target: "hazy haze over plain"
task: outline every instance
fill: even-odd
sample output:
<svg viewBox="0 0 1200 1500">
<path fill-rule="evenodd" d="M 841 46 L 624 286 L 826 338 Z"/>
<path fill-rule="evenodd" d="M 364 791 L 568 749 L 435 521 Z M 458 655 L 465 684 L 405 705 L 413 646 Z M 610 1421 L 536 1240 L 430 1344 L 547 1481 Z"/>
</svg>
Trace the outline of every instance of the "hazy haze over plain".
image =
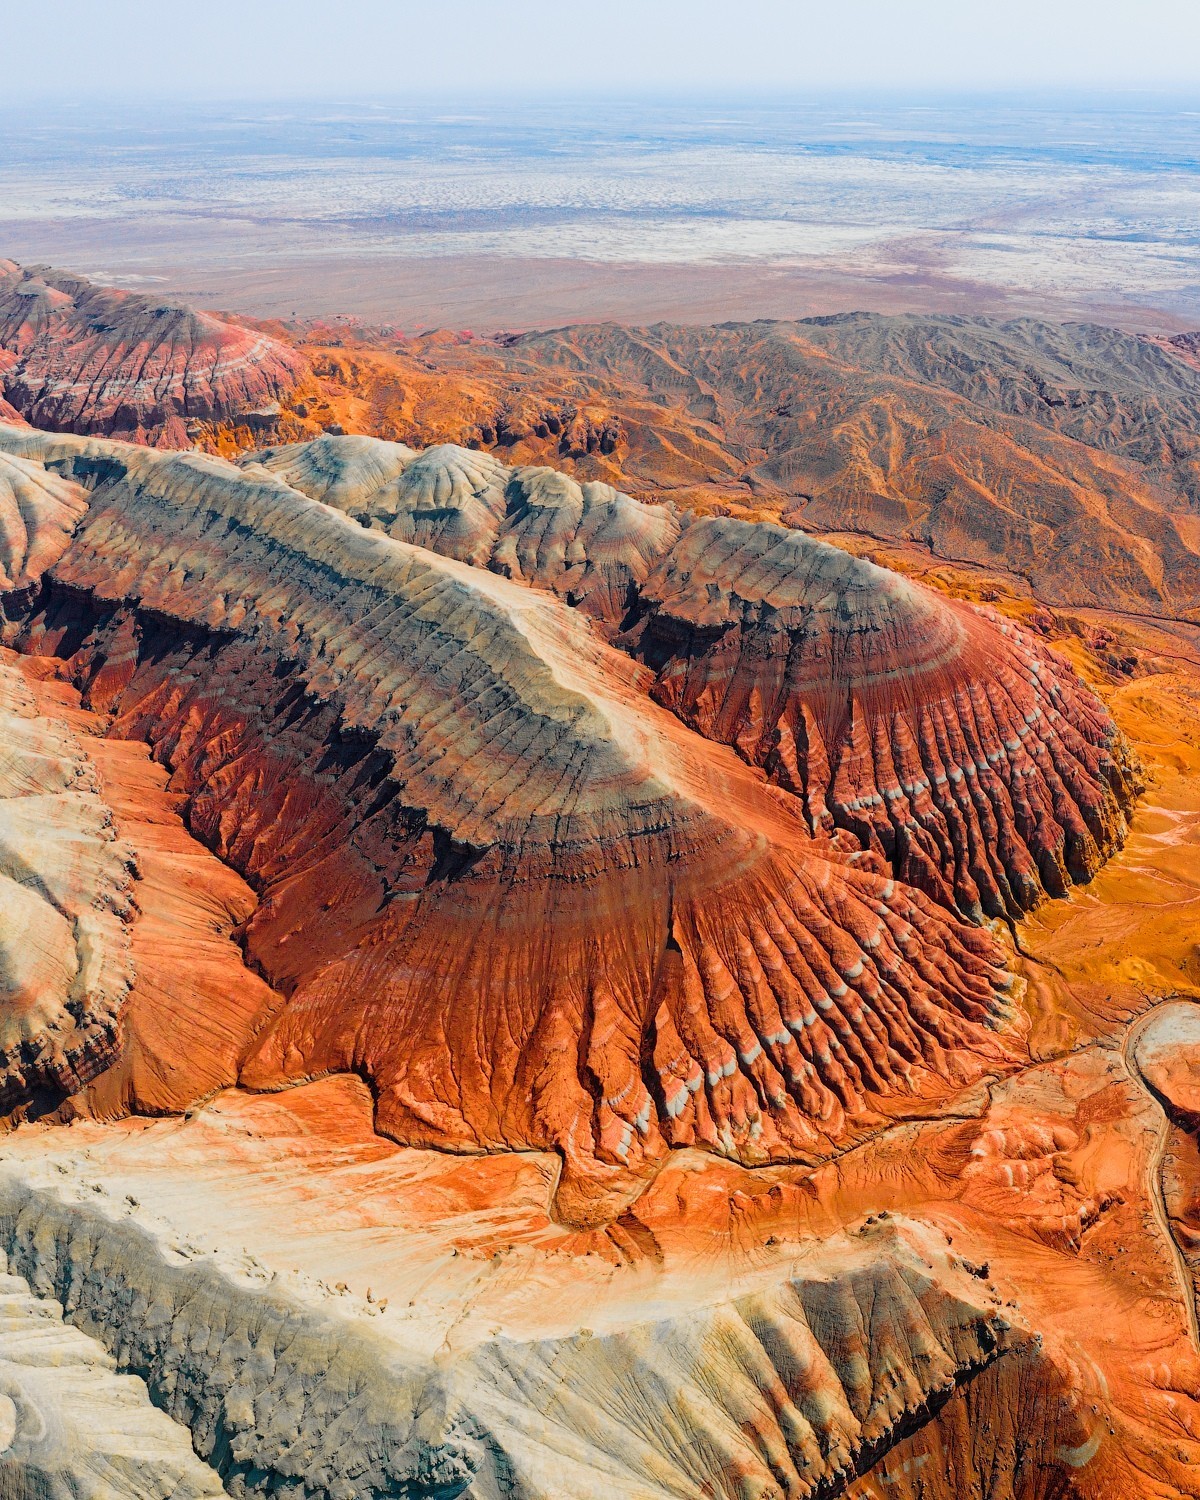
<svg viewBox="0 0 1200 1500">
<path fill-rule="evenodd" d="M 14 58 L 0 102 L 0 254 L 263 316 L 351 314 L 404 326 L 527 327 L 604 318 L 701 322 L 866 308 L 1082 316 L 1166 329 L 1200 323 L 1200 4 L 1192 0 L 1013 0 L 1002 7 L 971 0 L 844 0 L 837 6 L 805 0 L 615 0 L 601 8 L 522 0 L 350 0 L 339 9 L 307 0 L 211 0 L 203 7 L 139 0 L 52 0 L 6 17 L 5 37 Z"/>
<path fill-rule="evenodd" d="M 974 89 L 1005 87 L 1188 87 L 1200 81 L 1200 6 L 1193 0 L 921 0 L 746 0 L 609 0 L 602 8 L 543 0 L 348 0 L 209 0 L 202 6 L 147 0 L 46 0 L 38 6 L 8 7 L 4 30 L 11 56 L 29 65 L 5 71 L 7 101 L 28 97 L 153 97 L 264 98 L 488 92 L 664 91 L 806 88 Z"/>
</svg>

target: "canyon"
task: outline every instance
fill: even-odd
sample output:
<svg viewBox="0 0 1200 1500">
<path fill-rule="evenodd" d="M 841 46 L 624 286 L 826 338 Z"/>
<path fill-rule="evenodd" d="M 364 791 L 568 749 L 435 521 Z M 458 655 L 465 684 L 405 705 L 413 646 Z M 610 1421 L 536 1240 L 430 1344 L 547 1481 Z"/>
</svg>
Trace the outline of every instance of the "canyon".
<svg viewBox="0 0 1200 1500">
<path fill-rule="evenodd" d="M 1200 625 L 1193 585 L 1195 365 L 1187 341 L 1066 325 L 869 316 L 699 330 L 595 328 L 489 339 L 223 320 L 13 265 L 0 292 L 0 789 L 0 1079 L 9 1128 L 0 1147 L 0 1248 L 5 1254 L 0 1471 L 16 1493 L 473 1496 L 974 1497 L 985 1500 L 1199 1494 L 1200 1056 Z M 41 1373 L 69 1367 L 77 1402 Z"/>
</svg>

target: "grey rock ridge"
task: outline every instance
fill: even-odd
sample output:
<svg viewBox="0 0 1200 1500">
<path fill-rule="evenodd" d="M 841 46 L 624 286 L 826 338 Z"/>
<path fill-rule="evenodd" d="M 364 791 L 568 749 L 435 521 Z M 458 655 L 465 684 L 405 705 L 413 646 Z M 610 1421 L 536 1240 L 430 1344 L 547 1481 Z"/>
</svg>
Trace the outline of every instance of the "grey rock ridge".
<svg viewBox="0 0 1200 1500">
<path fill-rule="evenodd" d="M 263 467 L 301 492 L 343 510 L 363 524 L 394 537 L 523 582 L 546 587 L 611 629 L 620 624 L 654 565 L 678 539 L 683 519 L 673 505 L 641 503 L 602 482 L 579 483 L 569 475 L 547 466 L 507 467 L 491 454 L 443 443 L 420 452 L 369 437 L 330 437 L 249 453 L 240 461 L 248 474 Z"/>
<path fill-rule="evenodd" d="M 116 1362 L 102 1344 L 65 1321 L 59 1302 L 32 1294 L 26 1281 L 8 1269 L 7 1258 L 0 1251 L 0 1492 L 9 1500 L 209 1500 L 224 1493 L 219 1477 L 193 1453 L 189 1433 L 153 1405 L 143 1380 L 133 1375 L 116 1373 Z"/>
</svg>

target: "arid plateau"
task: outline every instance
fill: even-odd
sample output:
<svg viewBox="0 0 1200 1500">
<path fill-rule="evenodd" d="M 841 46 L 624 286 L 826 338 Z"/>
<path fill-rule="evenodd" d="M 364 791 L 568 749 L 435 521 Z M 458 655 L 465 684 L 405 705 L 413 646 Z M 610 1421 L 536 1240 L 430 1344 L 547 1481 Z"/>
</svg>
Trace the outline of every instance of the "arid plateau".
<svg viewBox="0 0 1200 1500">
<path fill-rule="evenodd" d="M 246 1495 L 463 1500 L 1115 1500 L 1200 1494 L 1200 335 L 1018 318 L 859 313 L 784 322 L 406 336 L 361 322 L 253 321 L 6 260 L 0 263 L 0 1095 L 0 1492 L 24 1499 Z"/>
</svg>

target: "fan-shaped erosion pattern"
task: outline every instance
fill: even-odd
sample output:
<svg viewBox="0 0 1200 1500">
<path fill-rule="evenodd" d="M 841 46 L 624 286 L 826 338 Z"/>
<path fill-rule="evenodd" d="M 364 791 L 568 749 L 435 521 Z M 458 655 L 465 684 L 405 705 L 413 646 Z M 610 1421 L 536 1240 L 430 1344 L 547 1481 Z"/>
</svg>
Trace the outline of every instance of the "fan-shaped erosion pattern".
<svg viewBox="0 0 1200 1500">
<path fill-rule="evenodd" d="M 1131 752 L 1097 699 L 1064 664 L 1021 628 L 783 527 L 716 518 L 695 520 L 643 585 L 639 620 L 618 642 L 656 670 L 655 696 L 706 737 L 727 743 L 802 800 L 814 830 L 842 828 L 887 859 L 898 876 L 972 916 L 1018 916 L 1047 894 L 1061 897 L 1072 882 L 1087 881 L 1122 840 L 1139 780 Z"/>
<path fill-rule="evenodd" d="M 1057 658 L 1019 627 L 778 525 L 693 516 L 540 466 L 506 470 L 490 455 L 442 444 L 419 455 L 365 438 L 329 437 L 246 456 L 315 498 L 329 498 L 365 524 L 554 592 L 593 617 L 615 643 L 656 671 L 653 696 L 706 738 L 728 744 L 802 801 L 813 832 L 843 830 L 889 863 L 895 874 L 972 918 L 1014 916 L 1090 877 L 1122 840 L 1139 779 L 1131 753 L 1099 702 Z"/>
<path fill-rule="evenodd" d="M 339 1069 L 371 1078 L 380 1128 L 402 1140 L 468 1150 L 554 1145 L 567 1162 L 559 1201 L 578 1214 L 593 1211 L 609 1183 L 622 1192 L 671 1145 L 696 1143 L 748 1162 L 813 1157 L 916 1096 L 937 1097 L 1005 1061 L 1002 954 L 991 938 L 892 878 L 876 858 L 812 833 L 794 800 L 646 699 L 650 673 L 597 641 L 584 619 L 553 597 L 369 531 L 278 481 L 216 460 L 8 430 L 4 446 L 68 472 L 90 489 L 90 508 L 22 626 L 22 648 L 65 656 L 90 705 L 112 712 L 114 733 L 148 740 L 187 797 L 190 826 L 257 886 L 263 900 L 247 928 L 247 951 L 288 1002 L 258 1040 L 241 1076 L 257 1088 Z"/>
</svg>

